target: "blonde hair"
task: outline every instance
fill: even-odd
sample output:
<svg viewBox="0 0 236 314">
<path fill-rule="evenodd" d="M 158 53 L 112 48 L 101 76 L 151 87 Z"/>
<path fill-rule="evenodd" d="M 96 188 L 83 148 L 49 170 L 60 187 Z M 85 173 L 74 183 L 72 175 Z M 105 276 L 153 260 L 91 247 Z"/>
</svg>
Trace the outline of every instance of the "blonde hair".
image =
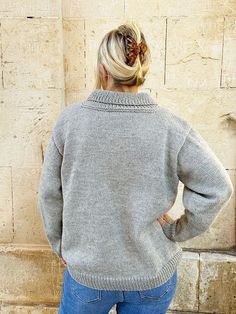
<svg viewBox="0 0 236 314">
<path fill-rule="evenodd" d="M 102 80 L 101 75 L 99 69 L 99 64 L 103 64 L 113 80 L 115 85 L 139 86 L 143 84 L 145 80 L 145 76 L 148 71 L 151 60 L 151 55 L 150 50 L 146 42 L 144 35 L 136 21 L 131 20 L 121 25 L 117 28 L 110 31 L 104 36 L 100 44 L 98 49 L 97 60 L 97 67 L 95 73 L 95 88 L 102 89 Z M 135 40 L 138 45 L 142 41 L 144 41 L 147 47 L 147 50 L 144 55 L 144 60 L 142 65 L 140 61 L 140 56 L 138 55 L 132 67 L 126 64 L 126 52 L 124 44 L 124 36 L 128 36 Z"/>
</svg>

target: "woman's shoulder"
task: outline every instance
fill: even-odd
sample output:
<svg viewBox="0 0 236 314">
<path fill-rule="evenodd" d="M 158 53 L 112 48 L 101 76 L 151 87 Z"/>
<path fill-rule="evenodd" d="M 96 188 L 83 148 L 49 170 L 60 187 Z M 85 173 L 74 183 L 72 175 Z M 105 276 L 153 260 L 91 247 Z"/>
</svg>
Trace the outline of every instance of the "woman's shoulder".
<svg viewBox="0 0 236 314">
<path fill-rule="evenodd" d="M 164 124 L 165 122 L 166 127 L 169 130 L 173 130 L 173 132 L 176 132 L 176 135 L 181 134 L 187 134 L 191 128 L 192 127 L 189 121 L 188 121 L 184 118 L 182 116 L 178 115 L 172 110 L 171 109 L 166 107 L 158 106 L 158 109 L 157 114 L 159 118 Z"/>
</svg>

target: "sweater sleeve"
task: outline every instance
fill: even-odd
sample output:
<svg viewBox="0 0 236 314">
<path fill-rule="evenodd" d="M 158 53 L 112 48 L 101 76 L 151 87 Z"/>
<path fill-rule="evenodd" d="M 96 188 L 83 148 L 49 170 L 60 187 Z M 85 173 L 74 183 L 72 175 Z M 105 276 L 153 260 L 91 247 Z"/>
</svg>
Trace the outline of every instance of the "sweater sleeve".
<svg viewBox="0 0 236 314">
<path fill-rule="evenodd" d="M 178 154 L 178 161 L 177 170 L 179 179 L 184 185 L 182 200 L 184 207 L 184 214 L 175 220 L 171 218 L 162 225 L 163 231 L 170 240 L 182 242 L 195 237 L 206 231 L 214 221 L 220 210 L 224 207 L 231 197 L 234 191 L 233 185 L 227 172 L 204 138 L 199 134 L 201 133 L 191 127 Z"/>
<path fill-rule="evenodd" d="M 41 216 L 45 232 L 50 245 L 54 252 L 61 258 L 61 247 L 62 225 L 62 217 L 63 201 L 61 181 L 61 170 L 62 156 L 57 147 L 55 143 L 53 133 L 48 144 L 45 154 L 41 174 L 39 187 L 38 202 L 38 207 L 40 211 Z"/>
</svg>

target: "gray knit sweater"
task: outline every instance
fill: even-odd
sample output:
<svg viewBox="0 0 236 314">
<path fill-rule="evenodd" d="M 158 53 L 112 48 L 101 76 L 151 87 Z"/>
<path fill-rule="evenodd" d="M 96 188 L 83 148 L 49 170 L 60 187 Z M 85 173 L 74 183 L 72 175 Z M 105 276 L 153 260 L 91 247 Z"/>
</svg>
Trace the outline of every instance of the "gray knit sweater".
<svg viewBox="0 0 236 314">
<path fill-rule="evenodd" d="M 225 169 L 202 136 L 184 119 L 176 115 L 169 109 L 159 106 L 147 92 L 132 93 L 95 89 L 84 102 L 69 104 L 60 114 L 53 128 L 50 140 L 44 157 L 39 189 L 38 203 L 47 238 L 53 251 L 65 260 L 69 271 L 76 281 L 93 288 L 108 290 L 143 290 L 161 285 L 173 275 L 182 256 L 182 248 L 177 242 L 188 240 L 201 234 L 208 229 L 221 209 L 225 206 L 235 190 Z M 175 202 L 179 181 L 184 182 L 183 204 L 186 213 L 176 220 L 171 219 L 162 226 L 157 218 L 168 212 Z"/>
</svg>

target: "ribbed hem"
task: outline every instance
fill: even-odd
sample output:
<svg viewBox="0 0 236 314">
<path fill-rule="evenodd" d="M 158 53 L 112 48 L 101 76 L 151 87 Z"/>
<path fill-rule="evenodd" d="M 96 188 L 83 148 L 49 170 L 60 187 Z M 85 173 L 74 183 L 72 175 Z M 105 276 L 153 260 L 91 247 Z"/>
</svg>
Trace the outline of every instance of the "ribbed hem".
<svg viewBox="0 0 236 314">
<path fill-rule="evenodd" d="M 81 272 L 77 269 L 68 265 L 67 266 L 68 271 L 75 280 L 84 285 L 93 288 L 101 290 L 109 290 L 132 291 L 137 291 L 149 289 L 154 288 L 169 280 L 176 270 L 177 266 L 182 258 L 182 249 L 180 246 L 179 249 L 175 255 L 166 263 L 158 274 L 154 276 L 147 276 L 143 277 L 135 276 L 128 278 L 127 277 L 121 278 L 111 278 L 104 276 L 99 276 Z"/>
</svg>

